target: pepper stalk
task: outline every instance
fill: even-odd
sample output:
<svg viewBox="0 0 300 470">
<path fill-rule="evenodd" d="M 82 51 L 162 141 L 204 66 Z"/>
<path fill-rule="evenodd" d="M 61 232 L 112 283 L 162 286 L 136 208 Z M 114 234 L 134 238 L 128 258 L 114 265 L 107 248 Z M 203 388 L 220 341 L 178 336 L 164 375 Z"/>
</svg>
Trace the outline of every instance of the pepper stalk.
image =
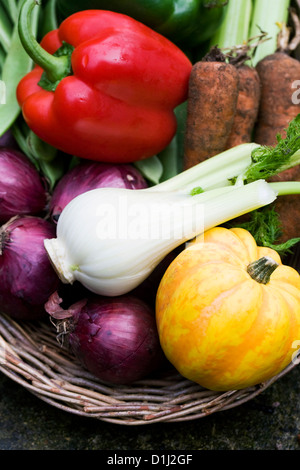
<svg viewBox="0 0 300 470">
<path fill-rule="evenodd" d="M 37 0 L 25 0 L 21 8 L 19 16 L 18 29 L 21 42 L 25 50 L 31 59 L 45 71 L 39 84 L 43 89 L 54 91 L 60 81 L 65 77 L 71 74 L 71 56 L 74 49 L 71 45 L 65 43 L 54 55 L 50 54 L 41 47 L 32 33 L 31 26 L 31 19 L 33 8 L 41 3 Z"/>
</svg>

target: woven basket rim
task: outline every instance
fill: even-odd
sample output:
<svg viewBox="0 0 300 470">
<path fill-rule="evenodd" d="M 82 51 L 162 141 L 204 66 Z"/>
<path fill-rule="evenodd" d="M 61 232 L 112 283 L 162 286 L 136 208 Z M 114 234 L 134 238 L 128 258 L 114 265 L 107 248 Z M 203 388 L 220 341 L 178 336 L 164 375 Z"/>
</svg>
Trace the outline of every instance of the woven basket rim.
<svg viewBox="0 0 300 470">
<path fill-rule="evenodd" d="M 224 392 L 216 392 L 205 389 L 199 385 L 184 378 L 175 370 L 168 370 L 128 385 L 111 386 L 100 381 L 83 368 L 70 352 L 57 341 L 55 331 L 49 321 L 31 322 L 20 322 L 0 313 L 0 371 L 8 377 L 48 404 L 66 412 L 103 421 L 127 426 L 142 425 L 160 422 L 178 422 L 195 420 L 209 416 L 217 412 L 227 410 L 241 405 L 257 396 L 296 366 L 298 361 L 291 362 L 282 372 L 271 379 L 259 385 L 243 389 Z"/>
</svg>

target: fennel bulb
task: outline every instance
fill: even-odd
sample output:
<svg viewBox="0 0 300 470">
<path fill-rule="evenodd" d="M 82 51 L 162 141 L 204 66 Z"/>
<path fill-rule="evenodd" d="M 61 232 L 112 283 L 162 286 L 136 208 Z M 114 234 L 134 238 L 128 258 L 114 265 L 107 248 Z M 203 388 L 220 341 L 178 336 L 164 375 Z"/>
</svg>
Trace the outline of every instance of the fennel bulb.
<svg viewBox="0 0 300 470">
<path fill-rule="evenodd" d="M 203 235 L 206 230 L 231 219 L 271 203 L 276 199 L 276 193 L 268 183 L 263 180 L 259 180 L 252 183 L 218 188 L 193 196 L 175 191 L 150 191 L 142 189 L 138 191 L 118 188 L 102 188 L 89 191 L 74 198 L 63 210 L 58 221 L 56 238 L 44 240 L 44 244 L 50 259 L 62 282 L 71 284 L 77 280 L 89 290 L 99 295 L 114 296 L 128 293 L 144 281 L 167 254 L 177 247 L 197 236 Z"/>
</svg>

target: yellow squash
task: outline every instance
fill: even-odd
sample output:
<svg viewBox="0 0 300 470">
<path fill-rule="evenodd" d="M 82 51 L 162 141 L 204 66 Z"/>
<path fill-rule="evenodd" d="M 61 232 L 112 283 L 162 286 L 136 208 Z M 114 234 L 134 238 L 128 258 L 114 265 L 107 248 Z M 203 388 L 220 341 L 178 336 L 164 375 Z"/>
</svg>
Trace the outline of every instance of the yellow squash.
<svg viewBox="0 0 300 470">
<path fill-rule="evenodd" d="M 157 324 L 161 345 L 167 358 L 183 376 L 211 390 L 222 391 L 240 389 L 261 383 L 276 375 L 291 362 L 295 353 L 295 345 L 300 339 L 300 276 L 296 270 L 283 264 L 277 252 L 268 248 L 258 247 L 253 237 L 248 231 L 239 228 L 229 229 L 217 227 L 206 232 L 201 240 L 192 243 L 180 253 L 168 268 L 162 279 L 157 293 L 156 308 Z"/>
</svg>

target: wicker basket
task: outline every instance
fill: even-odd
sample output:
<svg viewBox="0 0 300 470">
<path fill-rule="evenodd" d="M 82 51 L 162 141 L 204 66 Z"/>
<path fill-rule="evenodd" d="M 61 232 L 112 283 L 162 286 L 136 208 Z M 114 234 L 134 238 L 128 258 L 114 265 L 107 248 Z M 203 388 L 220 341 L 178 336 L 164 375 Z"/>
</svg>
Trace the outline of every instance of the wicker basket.
<svg viewBox="0 0 300 470">
<path fill-rule="evenodd" d="M 84 369 L 65 347 L 59 344 L 56 337 L 56 330 L 50 321 L 36 322 L 18 322 L 4 315 L 0 315 L 0 371 L 47 403 L 64 411 L 83 416 L 123 425 L 142 425 L 160 422 L 174 422 L 194 420 L 208 416 L 216 412 L 238 406 L 252 399 L 296 366 L 299 361 L 294 361 L 278 375 L 266 382 L 257 386 L 223 393 L 210 391 L 182 377 L 174 370 L 169 370 L 128 386 L 109 386 L 98 380 Z M 298 249 L 290 263 L 299 270 L 300 262 L 300 249 Z"/>
</svg>

